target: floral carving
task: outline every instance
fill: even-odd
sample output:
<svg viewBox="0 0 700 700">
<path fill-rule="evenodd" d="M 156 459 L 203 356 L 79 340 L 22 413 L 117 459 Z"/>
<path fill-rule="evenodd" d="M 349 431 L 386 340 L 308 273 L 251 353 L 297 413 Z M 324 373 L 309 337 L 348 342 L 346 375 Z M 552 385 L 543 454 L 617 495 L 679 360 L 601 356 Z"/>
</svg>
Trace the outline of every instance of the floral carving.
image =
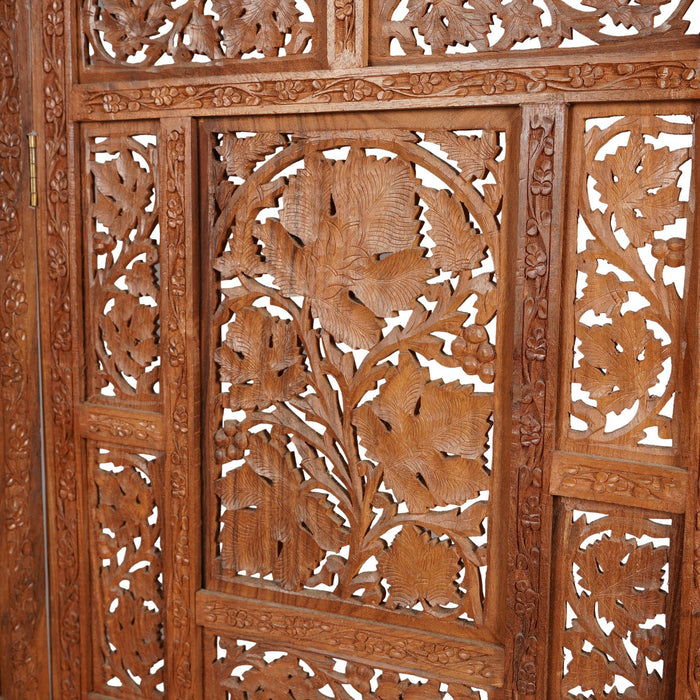
<svg viewBox="0 0 700 700">
<path fill-rule="evenodd" d="M 98 621 L 98 638 L 103 660 L 94 665 L 101 670 L 103 692 L 108 693 L 116 685 L 136 697 L 162 697 L 163 660 L 163 594 L 161 576 L 160 520 L 158 514 L 162 505 L 159 487 L 161 460 L 134 454 L 111 451 L 93 446 L 93 487 L 91 500 L 94 511 L 92 541 L 98 555 L 94 564 L 95 608 Z"/>
<path fill-rule="evenodd" d="M 158 204 L 155 191 L 156 146 L 144 145 L 132 137 L 111 137 L 105 140 L 90 139 L 90 158 L 87 165 L 88 180 L 89 236 L 88 242 L 91 258 L 90 308 L 94 309 L 91 341 L 95 354 L 91 369 L 91 391 L 95 397 L 114 396 L 120 399 L 137 399 L 150 402 L 159 391 L 156 385 L 160 376 L 159 341 L 160 337 L 159 308 L 160 294 L 158 228 Z"/>
<path fill-rule="evenodd" d="M 218 551 L 223 577 L 261 575 L 290 590 L 330 585 L 336 595 L 400 609 L 420 607 L 429 614 L 481 621 L 483 601 L 481 571 L 487 561 L 484 532 L 491 464 L 486 459 L 494 409 L 492 387 L 497 365 L 494 331 L 496 289 L 491 271 L 497 263 L 503 168 L 502 139 L 492 131 L 468 138 L 445 131 L 428 131 L 425 140 L 448 147 L 463 170 L 444 167 L 413 133 L 375 131 L 370 142 L 396 155 L 377 158 L 362 139 L 338 141 L 343 157 L 328 157 L 324 140 L 309 133 L 300 141 L 278 134 L 216 135 L 212 150 L 219 216 L 213 226 L 220 248 L 212 264 L 219 275 L 220 304 L 215 313 L 213 431 L 210 454 L 221 467 L 215 489 L 221 506 Z M 427 588 L 407 571 L 409 542 L 434 566 L 435 587 Z M 443 184 L 440 189 L 417 178 L 414 163 L 431 164 Z M 428 362 L 453 370 L 460 380 L 431 379 Z M 460 307 L 471 297 L 478 312 L 472 320 Z M 271 175 L 299 162 L 287 178 Z M 254 167 L 255 158 L 266 161 L 264 169 Z"/>
<path fill-rule="evenodd" d="M 167 2 L 154 3 L 142 0 L 84 0 L 82 10 L 83 30 L 93 51 L 83 58 L 88 65 L 109 65 L 125 67 L 135 64 L 147 66 L 190 63 L 199 60 L 219 62 L 244 58 L 272 58 L 303 55 L 311 51 L 313 42 L 317 42 L 315 19 L 318 14 L 315 1 L 309 2 L 313 18 L 302 17 L 302 11 L 294 0 L 213 0 L 208 8 L 199 0 L 188 0 L 173 7 Z M 167 104 L 171 96 L 166 90 L 153 96 Z"/>
<path fill-rule="evenodd" d="M 559 631 L 558 639 L 552 648 L 562 648 L 574 654 L 570 663 L 562 664 L 561 694 L 593 692 L 602 697 L 610 687 L 620 689 L 619 679 L 624 679 L 625 696 L 644 698 L 658 697 L 662 691 L 663 667 L 657 663 L 666 656 L 665 630 L 669 625 L 669 584 L 668 577 L 669 545 L 672 529 L 671 525 L 649 519 L 639 512 L 628 511 L 607 515 L 584 513 L 576 509 L 576 502 L 568 502 L 562 529 L 559 571 L 563 572 L 564 595 L 560 604 L 571 607 L 571 622 Z M 657 621 L 658 615 L 667 615 L 665 624 Z"/>
<path fill-rule="evenodd" d="M 683 290 L 664 278 L 668 271 L 685 265 L 687 201 L 683 198 L 680 183 L 683 165 L 690 160 L 689 148 L 663 145 L 665 133 L 687 141 L 693 127 L 658 117 L 624 117 L 606 127 L 592 126 L 585 136 L 586 176 L 580 179 L 579 220 L 587 235 L 584 249 L 577 256 L 579 295 L 574 305 L 577 354 L 572 379 L 582 390 L 572 394 L 571 416 L 579 421 L 569 432 L 570 438 L 632 446 L 660 439 L 669 447 L 675 444 L 672 402 L 678 375 Z M 633 308 L 627 308 L 636 296 L 644 300 Z M 623 145 L 606 146 L 623 136 Z M 671 225 L 676 235 L 666 233 Z M 663 376 L 667 366 L 671 376 Z"/>
<path fill-rule="evenodd" d="M 292 697 L 319 700 L 330 697 L 345 700 L 358 694 L 362 697 L 380 700 L 410 700 L 417 697 L 448 698 L 455 700 L 478 700 L 481 696 L 475 688 L 456 683 L 444 684 L 438 680 L 420 679 L 402 679 L 397 672 L 308 652 L 299 657 L 296 652 L 224 637 L 216 637 L 215 644 L 226 654 L 214 662 L 215 682 L 229 700 L 256 695 L 271 697 L 284 692 Z M 270 652 L 274 652 L 274 659 L 268 660 Z"/>
<path fill-rule="evenodd" d="M 647 37 L 679 37 L 689 30 L 689 22 L 684 18 L 693 0 L 685 0 L 660 24 L 657 20 L 663 12 L 664 1 L 658 0 L 641 5 L 623 0 L 596 0 L 584 9 L 567 0 L 563 2 L 545 1 L 546 8 L 529 0 L 516 0 L 506 3 L 496 0 L 472 0 L 468 3 L 458 0 L 409 0 L 405 7 L 396 0 L 387 0 L 378 4 L 374 17 L 376 37 L 372 49 L 375 60 L 386 59 L 396 55 L 444 57 L 472 52 L 499 51 L 522 48 L 540 48 L 565 47 L 574 30 L 593 43 L 602 45 L 626 39 L 631 42 Z M 590 87 L 599 76 L 589 64 L 583 64 L 572 76 L 574 80 Z M 622 27 L 627 31 L 624 38 L 610 26 Z"/>
</svg>

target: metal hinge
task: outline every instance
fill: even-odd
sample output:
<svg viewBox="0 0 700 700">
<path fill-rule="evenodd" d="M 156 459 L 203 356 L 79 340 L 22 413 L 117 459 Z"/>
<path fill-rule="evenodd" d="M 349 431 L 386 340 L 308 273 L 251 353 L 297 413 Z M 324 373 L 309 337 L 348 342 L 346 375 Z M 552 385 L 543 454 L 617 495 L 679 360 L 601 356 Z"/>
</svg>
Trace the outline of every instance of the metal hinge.
<svg viewBox="0 0 700 700">
<path fill-rule="evenodd" d="M 30 207 L 35 209 L 38 205 L 38 186 L 37 163 L 37 135 L 35 131 L 28 134 L 29 165 L 30 191 Z"/>
</svg>

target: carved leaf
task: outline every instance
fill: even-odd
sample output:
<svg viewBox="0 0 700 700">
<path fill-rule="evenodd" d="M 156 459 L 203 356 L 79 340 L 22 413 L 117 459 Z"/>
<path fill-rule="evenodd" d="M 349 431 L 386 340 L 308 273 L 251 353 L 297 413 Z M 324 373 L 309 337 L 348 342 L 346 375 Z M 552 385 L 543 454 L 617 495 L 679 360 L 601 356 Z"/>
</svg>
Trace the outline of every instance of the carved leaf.
<svg viewBox="0 0 700 700">
<path fill-rule="evenodd" d="M 587 547 L 577 558 L 580 568 L 581 586 L 590 592 L 597 606 L 599 616 L 614 624 L 618 634 L 625 634 L 625 630 L 634 629 L 664 611 L 665 597 L 661 589 L 663 583 L 664 567 L 669 557 L 666 548 L 655 548 L 653 544 L 637 545 L 634 540 L 623 540 L 605 535 L 601 540 Z"/>
<path fill-rule="evenodd" d="M 677 149 L 673 151 L 665 147 L 655 149 L 652 144 L 645 143 L 641 133 L 635 132 L 630 135 L 628 146 L 617 149 L 614 154 L 606 156 L 603 161 L 593 161 L 591 172 L 602 201 L 610 205 L 609 212 L 615 216 L 616 225 L 624 230 L 632 245 L 640 247 L 653 240 L 653 233 L 672 223 L 682 215 L 683 203 L 679 201 L 680 191 L 677 183 L 681 174 L 680 165 L 688 159 L 687 149 Z"/>
<path fill-rule="evenodd" d="M 236 409 L 263 409 L 278 401 L 285 401 L 303 391 L 306 385 L 304 361 L 300 351 L 298 337 L 289 322 L 274 318 L 266 310 L 247 307 L 237 312 L 236 321 L 230 324 L 224 344 L 215 351 L 215 360 L 219 365 L 222 380 L 233 383 L 228 394 L 229 405 Z"/>
<path fill-rule="evenodd" d="M 487 475 L 483 468 L 485 447 L 491 412 L 489 397 L 474 394 L 471 387 L 429 381 L 428 371 L 420 366 L 411 354 L 402 354 L 398 368 L 390 371 L 378 397 L 355 411 L 354 422 L 369 457 L 377 461 L 383 469 L 385 481 L 399 500 L 406 501 L 410 510 L 420 512 L 439 505 L 462 503 L 487 487 Z"/>
<path fill-rule="evenodd" d="M 483 0 L 473 0 L 469 3 L 470 9 L 465 8 L 463 0 L 436 0 L 428 4 L 424 0 L 409 0 L 406 19 L 415 24 L 427 43 L 436 48 L 445 48 L 452 45 L 472 43 L 476 46 L 485 48 L 487 44 L 486 37 L 490 31 L 491 15 L 494 11 L 493 7 Z"/>
<path fill-rule="evenodd" d="M 418 223 L 415 202 L 415 181 L 408 165 L 398 159 L 384 160 L 364 156 L 356 149 L 351 149 L 348 159 L 331 164 L 323 157 L 309 158 L 304 170 L 291 178 L 283 196 L 285 207 L 280 219 L 270 219 L 256 227 L 256 235 L 264 244 L 263 254 L 283 295 L 303 295 L 310 299 L 312 311 L 326 329 L 338 340 L 357 348 L 369 348 L 379 340 L 384 317 L 401 309 L 410 308 L 434 271 L 417 240 Z"/>
<path fill-rule="evenodd" d="M 97 191 L 96 217 L 109 231 L 110 235 L 123 242 L 136 225 L 150 201 L 153 191 L 153 179 L 151 174 L 138 164 L 128 152 L 122 151 L 117 158 L 101 163 L 91 163 L 91 172 L 94 178 Z"/>
<path fill-rule="evenodd" d="M 215 147 L 225 165 L 227 176 L 247 178 L 256 164 L 262 159 L 275 152 L 276 148 L 284 145 L 285 141 L 283 135 L 273 132 L 261 132 L 249 137 L 241 138 L 231 133 L 223 133 L 221 144 Z"/>
<path fill-rule="evenodd" d="M 407 526 L 400 531 L 390 546 L 379 558 L 379 569 L 389 584 L 389 603 L 396 607 L 412 607 L 419 602 L 426 604 L 430 607 L 443 606 L 453 603 L 458 603 L 460 598 L 456 581 L 461 569 L 459 558 L 453 546 L 449 542 L 432 539 L 429 534 L 414 526 Z"/>
<path fill-rule="evenodd" d="M 285 589 L 297 590 L 305 583 L 328 550 L 337 551 L 344 545 L 346 537 L 340 517 L 333 512 L 333 506 L 323 494 L 302 490 L 303 475 L 295 465 L 292 453 L 260 434 L 255 434 L 249 437 L 249 453 L 243 466 L 230 472 L 216 482 L 216 492 L 226 510 L 222 518 L 224 523 L 222 556 L 225 567 L 265 575 L 272 573 Z"/>
<path fill-rule="evenodd" d="M 501 41 L 506 44 L 510 45 L 538 35 L 540 24 L 540 17 L 543 13 L 542 9 L 534 4 L 529 0 L 515 0 L 510 3 L 499 7 L 498 14 L 505 31 Z"/>
<path fill-rule="evenodd" d="M 456 161 L 462 178 L 468 181 L 475 179 L 482 179 L 487 175 L 486 163 L 494 159 L 501 151 L 498 141 L 497 133 L 493 131 L 484 131 L 481 136 L 466 136 L 444 130 L 426 131 L 426 139 L 439 144 L 452 160 Z"/>
<path fill-rule="evenodd" d="M 612 324 L 590 327 L 580 324 L 577 331 L 581 341 L 581 351 L 583 355 L 579 368 L 574 371 L 575 380 L 581 383 L 583 389 L 596 399 L 600 408 L 605 412 L 619 413 L 624 409 L 630 408 L 636 400 L 647 396 L 648 390 L 654 386 L 663 369 L 661 343 L 648 328 L 641 313 L 628 313 L 623 316 L 615 315 Z"/>
<path fill-rule="evenodd" d="M 444 190 L 434 190 L 422 187 L 419 194 L 429 207 L 425 215 L 432 228 L 429 234 L 436 244 L 433 250 L 433 262 L 444 271 L 460 272 L 464 270 L 477 268 L 485 258 L 486 240 L 470 225 L 466 213 L 458 199 Z"/>
</svg>

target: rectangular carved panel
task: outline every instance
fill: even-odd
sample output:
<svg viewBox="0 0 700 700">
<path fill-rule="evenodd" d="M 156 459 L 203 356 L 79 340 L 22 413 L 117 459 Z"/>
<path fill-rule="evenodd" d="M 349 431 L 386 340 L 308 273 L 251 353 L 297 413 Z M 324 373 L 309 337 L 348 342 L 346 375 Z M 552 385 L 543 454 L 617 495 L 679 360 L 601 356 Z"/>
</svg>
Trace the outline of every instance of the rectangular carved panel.
<svg viewBox="0 0 700 700">
<path fill-rule="evenodd" d="M 686 340 L 683 320 L 686 290 L 686 261 L 692 253 L 693 207 L 694 198 L 691 188 L 693 118 L 685 113 L 655 115 L 647 110 L 625 116 L 621 113 L 577 122 L 583 162 L 570 164 L 578 212 L 568 247 L 575 266 L 575 277 L 569 277 L 567 294 L 575 293 L 573 328 L 566 339 L 570 384 L 562 386 L 562 441 L 570 451 L 621 451 L 636 460 L 643 453 L 672 457 L 681 454 L 682 406 L 675 402 L 681 381 Z"/>
<path fill-rule="evenodd" d="M 94 676 L 95 690 L 111 697 L 124 698 L 151 698 L 164 696 L 164 616 L 161 527 L 163 502 L 162 457 L 138 453 L 89 442 L 88 449 L 90 470 L 91 544 L 91 570 L 93 584 L 94 646 Z"/>
<path fill-rule="evenodd" d="M 371 59 L 378 62 L 394 57 L 402 61 L 430 56 L 435 60 L 470 57 L 478 54 L 529 49 L 568 49 L 625 42 L 634 50 L 635 42 L 642 47 L 651 39 L 676 38 L 699 31 L 689 22 L 700 9 L 698 0 L 681 0 L 669 12 L 668 3 L 660 0 L 634 5 L 603 0 L 583 6 L 568 0 L 563 2 L 523 0 L 504 2 L 500 0 L 480 0 L 467 3 L 444 0 L 437 2 L 429 0 L 371 0 Z M 572 68 L 571 79 L 592 86 L 603 74 L 588 63 Z M 507 71 L 494 70 L 489 83 L 491 94 L 507 91 L 512 78 Z"/>
<path fill-rule="evenodd" d="M 673 637 L 668 633 L 674 626 L 671 603 L 673 587 L 679 586 L 671 557 L 676 530 L 670 517 L 628 508 L 600 508 L 597 504 L 566 499 L 562 501 L 556 530 L 557 572 L 555 583 L 557 594 L 552 642 L 551 697 L 585 697 L 593 691 L 595 697 L 664 698 L 664 678 L 673 679 Z"/>
<path fill-rule="evenodd" d="M 82 62 L 84 69 L 116 68 L 129 74 L 136 68 L 156 67 L 157 72 L 172 66 L 214 65 L 219 69 L 229 66 L 244 66 L 247 71 L 261 61 L 264 65 L 273 59 L 278 69 L 285 69 L 285 64 L 303 57 L 316 58 L 323 55 L 326 13 L 325 3 L 320 0 L 207 0 L 186 0 L 173 7 L 172 3 L 135 0 L 82 0 L 80 16 L 85 41 Z M 353 2 L 348 2 L 349 12 L 338 6 L 339 21 L 352 14 Z M 157 96 L 167 104 L 171 95 L 166 87 Z M 337 38 L 347 42 L 346 31 Z"/>
<path fill-rule="evenodd" d="M 86 332 L 88 380 L 88 396 L 91 400 L 130 405 L 139 404 L 157 408 L 160 398 L 160 228 L 158 210 L 158 152 L 155 135 L 137 132 L 125 134 L 121 131 L 107 137 L 89 131 L 85 137 L 84 191 L 86 214 L 87 281 Z"/>
<path fill-rule="evenodd" d="M 218 271 L 210 350 L 209 453 L 214 464 L 209 496 L 213 508 L 215 573 L 222 581 L 255 580 L 287 590 L 326 591 L 342 599 L 416 615 L 483 624 L 485 613 L 487 537 L 500 537 L 489 497 L 503 478 L 495 435 L 505 429 L 494 412 L 501 344 L 496 327 L 501 290 L 495 285 L 504 249 L 500 236 L 506 134 L 494 129 L 449 130 L 431 125 L 424 131 L 385 127 L 331 131 L 314 128 L 314 121 L 300 131 L 215 131 L 209 138 L 212 243 L 210 264 Z"/>
<path fill-rule="evenodd" d="M 461 700 L 488 700 L 489 694 L 485 690 L 458 683 L 425 678 L 376 667 L 328 655 L 293 650 L 281 645 L 272 645 L 224 636 L 208 635 L 206 642 L 212 657 L 210 661 L 214 666 L 214 677 L 207 697 L 218 700 L 236 700 L 256 696 L 275 698 L 289 695 L 310 700 L 364 698 L 382 700 L 409 700 L 413 698 L 425 698 Z"/>
</svg>

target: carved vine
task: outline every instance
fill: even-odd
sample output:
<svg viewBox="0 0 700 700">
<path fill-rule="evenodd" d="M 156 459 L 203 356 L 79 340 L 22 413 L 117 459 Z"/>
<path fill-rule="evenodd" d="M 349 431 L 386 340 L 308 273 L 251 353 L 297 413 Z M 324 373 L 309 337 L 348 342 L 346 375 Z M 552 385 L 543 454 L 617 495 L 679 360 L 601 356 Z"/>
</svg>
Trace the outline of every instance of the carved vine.
<svg viewBox="0 0 700 700">
<path fill-rule="evenodd" d="M 688 216 L 688 204 L 681 196 L 680 180 L 683 166 L 691 159 L 689 148 L 662 145 L 664 133 L 682 137 L 692 135 L 692 125 L 656 117 L 621 117 L 608 126 L 593 125 L 584 137 L 585 175 L 580 178 L 579 218 L 587 239 L 575 262 L 581 290 L 574 306 L 576 346 L 581 355 L 574 361 L 573 381 L 586 394 L 572 398 L 570 413 L 578 422 L 568 431 L 572 439 L 635 447 L 655 434 L 671 447 L 678 447 L 672 403 L 678 384 L 682 347 L 682 299 L 675 285 L 666 278 L 666 273 L 685 265 L 687 245 L 684 222 Z M 610 421 L 614 414 L 619 418 L 613 425 Z"/>
<path fill-rule="evenodd" d="M 431 55 L 442 58 L 452 55 L 463 58 L 467 52 L 505 51 L 515 48 L 546 49 L 556 47 L 564 48 L 576 33 L 594 44 L 606 44 L 655 38 L 680 37 L 688 31 L 690 23 L 684 18 L 693 0 L 683 0 L 662 22 L 658 21 L 665 12 L 666 0 L 656 0 L 642 4 L 615 0 L 596 0 L 584 7 L 576 6 L 568 0 L 544 0 L 545 7 L 530 0 L 517 0 L 507 3 L 496 0 L 472 0 L 468 4 L 462 0 L 409 0 L 405 6 L 397 0 L 378 1 L 377 24 L 374 30 L 379 38 L 374 45 L 375 59 L 388 58 L 396 54 L 395 48 L 408 57 Z M 598 76 L 594 70 L 583 70 L 576 74 L 580 80 L 592 84 Z"/>
<path fill-rule="evenodd" d="M 221 301 L 214 318 L 217 342 L 214 356 L 220 388 L 214 404 L 214 458 L 225 468 L 215 487 L 223 509 L 220 558 L 223 575 L 269 575 L 286 589 L 328 585 L 337 595 L 397 609 L 418 609 L 442 617 L 482 619 L 481 567 L 486 566 L 486 548 L 482 542 L 490 477 L 485 456 L 493 409 L 493 393 L 473 390 L 475 381 L 488 388 L 495 376 L 495 347 L 490 325 L 496 315 L 496 291 L 489 265 L 498 265 L 498 236 L 503 164 L 497 132 L 468 137 L 445 131 L 426 132 L 425 139 L 445 149 L 459 166 L 452 169 L 419 145 L 416 134 L 394 131 L 337 140 L 338 147 L 348 143 L 346 158 L 334 159 L 324 155 L 328 136 L 307 136 L 302 142 L 269 132 L 244 138 L 224 133 L 216 146 L 220 161 L 213 168 L 246 182 L 237 186 L 226 178 L 218 183 L 217 202 L 221 210 L 213 230 L 225 246 L 213 263 L 222 280 Z M 430 168 L 452 188 L 434 189 L 415 178 L 413 162 Z M 427 363 L 456 370 L 461 381 L 431 380 Z M 287 178 L 269 178 L 303 157 L 303 167 Z M 372 145 L 392 150 L 396 157 L 378 158 L 365 152 Z M 277 206 L 279 213 L 260 222 L 259 212 Z M 279 151 L 265 166 L 251 172 L 256 162 Z M 477 313 L 471 318 L 462 308 L 470 298 Z M 405 318 L 398 325 L 386 321 L 402 312 Z M 427 233 L 434 244 L 430 252 L 422 243 Z M 420 211 L 432 228 L 423 229 Z"/>
<path fill-rule="evenodd" d="M 161 492 L 162 467 L 160 458 L 151 459 L 135 453 L 93 448 L 92 478 L 93 482 L 92 508 L 93 544 L 93 572 L 96 617 L 99 621 L 98 639 L 102 657 L 101 663 L 96 661 L 96 668 L 101 669 L 102 684 L 101 691 L 110 694 L 115 685 L 130 696 L 150 698 L 163 696 L 163 630 L 164 610 L 161 553 L 161 526 L 162 501 Z"/>
<path fill-rule="evenodd" d="M 172 2 L 152 2 L 145 0 L 83 0 L 81 14 L 84 33 L 90 48 L 84 57 L 86 64 L 95 66 L 110 65 L 126 68 L 135 65 L 145 66 L 192 63 L 196 61 L 219 62 L 251 58 L 294 57 L 318 50 L 319 39 L 317 22 L 319 11 L 316 0 L 309 0 L 312 19 L 302 18 L 302 11 L 293 0 L 212 0 L 208 8 L 203 0 L 188 0 L 172 8 Z M 166 103 L 170 95 L 167 89 L 158 94 Z"/>
<path fill-rule="evenodd" d="M 346 662 L 329 656 L 306 652 L 302 655 L 284 648 L 274 648 L 226 637 L 216 637 L 215 644 L 226 654 L 214 661 L 214 673 L 218 687 L 224 692 L 227 700 L 236 700 L 258 694 L 273 697 L 284 693 L 291 697 L 318 700 L 329 697 L 341 700 L 349 700 L 357 696 L 379 700 L 408 700 L 419 697 L 440 699 L 450 697 L 454 700 L 478 700 L 481 696 L 474 688 L 455 683 L 446 684 L 436 680 L 402 680 L 398 673 L 350 661 Z"/>
<path fill-rule="evenodd" d="M 626 690 L 623 697 L 642 698 L 660 697 L 662 693 L 662 671 L 657 664 L 667 656 L 666 631 L 670 625 L 668 566 L 671 526 L 628 510 L 600 518 L 567 509 L 561 553 L 560 571 L 566 572 L 560 605 L 571 606 L 571 620 L 561 633 L 562 655 L 562 692 L 578 698 L 592 690 L 597 698 L 605 696 L 610 686 L 614 686 L 611 697 L 621 697 L 619 679 L 624 679 Z M 666 615 L 665 622 L 659 622 L 658 615 Z M 574 657 L 567 661 L 567 649 Z"/>
</svg>

